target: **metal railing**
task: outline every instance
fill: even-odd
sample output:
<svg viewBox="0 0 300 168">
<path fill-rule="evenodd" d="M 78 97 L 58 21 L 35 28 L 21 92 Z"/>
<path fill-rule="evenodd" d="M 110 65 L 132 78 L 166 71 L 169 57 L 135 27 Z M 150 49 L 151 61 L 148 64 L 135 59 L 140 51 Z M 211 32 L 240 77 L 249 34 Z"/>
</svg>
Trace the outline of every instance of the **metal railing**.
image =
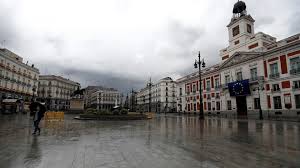
<svg viewBox="0 0 300 168">
<path fill-rule="evenodd" d="M 254 76 L 256 77 L 252 77 L 248 80 L 251 82 L 262 81 L 264 80 L 264 76 Z"/>
<path fill-rule="evenodd" d="M 295 85 L 291 88 L 294 90 L 300 90 L 300 86 L 295 86 Z"/>
<path fill-rule="evenodd" d="M 272 73 L 274 74 L 270 74 L 269 77 L 269 78 L 276 79 L 274 78 L 279 78 L 280 76 L 280 74 L 278 73 Z"/>
<path fill-rule="evenodd" d="M 300 68 L 294 68 L 296 69 L 291 69 L 290 72 L 290 74 L 294 75 L 299 74 L 300 74 Z"/>
<path fill-rule="evenodd" d="M 280 92 L 282 90 L 279 88 L 277 89 L 271 89 L 271 92 Z"/>
</svg>

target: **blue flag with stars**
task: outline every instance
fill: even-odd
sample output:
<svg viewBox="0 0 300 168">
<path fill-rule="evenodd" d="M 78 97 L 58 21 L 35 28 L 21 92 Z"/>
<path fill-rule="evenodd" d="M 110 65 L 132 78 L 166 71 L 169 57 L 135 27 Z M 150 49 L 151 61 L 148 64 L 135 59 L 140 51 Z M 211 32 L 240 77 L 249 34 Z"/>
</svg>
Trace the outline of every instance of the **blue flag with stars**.
<svg viewBox="0 0 300 168">
<path fill-rule="evenodd" d="M 230 91 L 230 96 L 245 96 L 250 94 L 249 80 L 240 80 L 242 81 L 237 81 L 229 83 L 228 82 L 229 93 Z"/>
</svg>

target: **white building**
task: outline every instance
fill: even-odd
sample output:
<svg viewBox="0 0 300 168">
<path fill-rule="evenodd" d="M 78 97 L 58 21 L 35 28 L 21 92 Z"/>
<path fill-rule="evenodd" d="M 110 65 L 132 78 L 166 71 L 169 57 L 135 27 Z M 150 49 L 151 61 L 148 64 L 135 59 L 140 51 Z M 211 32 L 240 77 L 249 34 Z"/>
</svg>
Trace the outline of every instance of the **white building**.
<svg viewBox="0 0 300 168">
<path fill-rule="evenodd" d="M 89 107 L 96 108 L 100 110 L 110 110 L 116 105 L 120 106 L 121 104 L 121 94 L 118 90 L 111 88 L 105 88 L 97 90 L 96 90 L 90 94 L 90 97 L 88 98 L 89 102 Z"/>
<path fill-rule="evenodd" d="M 224 115 L 253 116 L 258 117 L 260 105 L 264 116 L 273 116 L 277 115 L 296 116 L 300 116 L 300 33 L 282 40 L 278 41 L 273 37 L 264 33 L 255 33 L 254 19 L 244 11 L 234 15 L 228 26 L 229 46 L 219 52 L 222 60 L 220 64 L 207 68 L 202 71 L 202 82 L 204 110 L 207 113 Z M 197 104 L 199 101 L 195 95 L 199 94 L 198 89 L 192 94 L 190 93 L 195 91 L 194 86 L 199 87 L 199 80 L 198 73 L 193 73 L 177 80 L 179 101 L 177 102 L 178 110 L 180 111 L 184 110 L 188 112 L 198 112 Z M 216 87 L 217 78 L 221 85 L 221 89 L 207 89 L 208 87 L 212 88 Z M 239 0 L 240 6 L 243 6 L 243 2 Z M 213 100 L 212 97 L 216 98 L 219 93 L 218 99 Z M 222 107 L 218 108 L 219 104 Z"/>
<path fill-rule="evenodd" d="M 33 94 L 36 94 L 37 84 L 39 76 L 39 70 L 32 65 L 28 65 L 24 63 L 23 62 L 23 58 L 19 56 L 11 51 L 5 48 L 1 48 L 0 51 L 0 96 L 1 100 L 6 97 L 7 98 L 22 98 L 26 101 L 29 101 Z"/>
<path fill-rule="evenodd" d="M 137 94 L 137 101 L 138 111 L 141 111 L 148 112 L 149 110 L 153 112 L 175 112 L 176 110 L 176 84 L 171 77 L 167 77 L 160 80 L 155 84 L 147 84 L 147 86 L 139 91 Z"/>
<path fill-rule="evenodd" d="M 59 110 L 68 110 L 70 107 L 70 102 L 71 96 L 74 92 L 76 90 L 80 88 L 80 84 L 78 83 L 62 77 L 61 76 L 49 75 L 40 75 L 39 80 L 38 97 L 46 100 L 46 103 L 48 107 L 48 109 Z"/>
</svg>

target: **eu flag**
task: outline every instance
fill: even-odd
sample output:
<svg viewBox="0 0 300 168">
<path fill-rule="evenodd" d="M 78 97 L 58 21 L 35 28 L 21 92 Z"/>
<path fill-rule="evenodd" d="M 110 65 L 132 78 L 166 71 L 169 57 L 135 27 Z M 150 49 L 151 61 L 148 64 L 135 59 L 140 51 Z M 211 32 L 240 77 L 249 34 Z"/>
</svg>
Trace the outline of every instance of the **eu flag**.
<svg viewBox="0 0 300 168">
<path fill-rule="evenodd" d="M 239 81 L 228 83 L 229 93 L 230 91 L 230 96 L 245 96 L 250 94 L 249 80 L 242 80 L 240 81 Z"/>
</svg>

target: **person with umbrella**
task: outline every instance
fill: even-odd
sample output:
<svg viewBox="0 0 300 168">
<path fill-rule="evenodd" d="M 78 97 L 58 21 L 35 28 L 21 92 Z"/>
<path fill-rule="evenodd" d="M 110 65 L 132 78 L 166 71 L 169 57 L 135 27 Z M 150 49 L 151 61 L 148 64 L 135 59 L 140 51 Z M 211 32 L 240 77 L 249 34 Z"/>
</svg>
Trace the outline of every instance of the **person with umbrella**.
<svg viewBox="0 0 300 168">
<path fill-rule="evenodd" d="M 36 135 L 37 131 L 39 136 L 40 134 L 41 128 L 40 130 L 39 124 L 41 120 L 44 116 L 45 111 L 46 113 L 45 101 L 43 100 L 40 101 L 42 102 L 37 102 L 32 99 L 32 101 L 29 107 L 30 111 L 30 115 L 33 116 L 34 126 L 34 132 L 31 134 Z"/>
</svg>

